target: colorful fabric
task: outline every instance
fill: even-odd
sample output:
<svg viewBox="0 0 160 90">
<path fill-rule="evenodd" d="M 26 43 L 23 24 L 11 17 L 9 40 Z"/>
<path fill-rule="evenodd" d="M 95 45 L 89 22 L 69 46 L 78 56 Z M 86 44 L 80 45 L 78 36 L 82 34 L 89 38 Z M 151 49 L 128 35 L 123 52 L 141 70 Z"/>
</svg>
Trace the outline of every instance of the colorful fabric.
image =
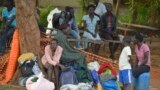
<svg viewBox="0 0 160 90">
<path fill-rule="evenodd" d="M 131 69 L 128 69 L 124 70 L 120 70 L 119 73 L 119 81 L 125 85 L 131 84 L 133 82 L 133 78 L 132 71 Z"/>
<path fill-rule="evenodd" d="M 57 46 L 56 50 L 53 55 L 53 52 L 51 50 L 51 46 L 49 45 L 48 44 L 45 48 L 45 53 L 41 60 L 42 60 L 42 64 L 45 65 L 47 63 L 48 63 L 54 66 L 58 64 L 62 54 L 63 48 L 61 46 Z"/>
<path fill-rule="evenodd" d="M 142 65 L 140 64 L 143 63 L 144 59 L 144 53 L 149 52 L 147 64 L 146 62 L 146 65 L 151 66 L 151 61 L 150 54 L 150 50 L 147 44 L 142 44 L 142 45 L 138 50 L 138 46 L 135 47 L 135 52 L 138 59 L 138 65 Z"/>
<path fill-rule="evenodd" d="M 115 71 L 111 65 L 112 64 L 106 63 L 104 64 L 102 64 L 99 69 L 98 71 L 98 75 L 99 74 L 106 72 L 107 68 L 111 70 L 113 76 L 114 74 L 116 77 L 117 73 L 116 71 Z"/>
</svg>

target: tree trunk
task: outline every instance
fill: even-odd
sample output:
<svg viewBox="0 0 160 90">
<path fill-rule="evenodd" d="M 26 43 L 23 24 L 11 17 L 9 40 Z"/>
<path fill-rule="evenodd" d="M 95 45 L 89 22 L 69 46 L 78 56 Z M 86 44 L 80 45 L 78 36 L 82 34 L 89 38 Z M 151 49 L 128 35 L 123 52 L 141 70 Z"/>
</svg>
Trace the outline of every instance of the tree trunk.
<svg viewBox="0 0 160 90">
<path fill-rule="evenodd" d="M 17 26 L 19 30 L 20 40 L 20 48 L 21 54 L 24 53 L 29 52 L 33 52 L 35 55 L 39 56 L 40 48 L 40 33 L 39 28 L 37 23 L 36 14 L 36 0 L 15 0 L 16 6 L 16 10 L 17 10 L 16 12 Z"/>
<path fill-rule="evenodd" d="M 16 14 L 17 26 L 19 31 L 20 43 L 20 48 L 21 54 L 29 52 L 31 52 L 38 56 L 38 63 L 40 66 L 43 72 L 43 68 L 41 63 L 40 62 L 40 32 L 37 21 L 36 16 L 36 0 L 15 0 L 16 8 Z M 21 74 L 19 69 L 17 68 L 16 72 L 11 83 L 14 84 L 18 81 L 19 75 Z"/>
</svg>

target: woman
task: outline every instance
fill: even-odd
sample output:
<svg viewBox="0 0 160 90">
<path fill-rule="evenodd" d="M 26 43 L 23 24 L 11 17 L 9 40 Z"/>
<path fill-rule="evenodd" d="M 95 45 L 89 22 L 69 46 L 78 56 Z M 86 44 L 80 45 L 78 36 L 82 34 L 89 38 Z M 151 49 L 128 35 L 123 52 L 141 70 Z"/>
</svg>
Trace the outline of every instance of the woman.
<svg viewBox="0 0 160 90">
<path fill-rule="evenodd" d="M 133 69 L 133 76 L 136 78 L 138 78 L 140 74 L 141 76 L 142 73 L 149 72 L 150 71 L 151 63 L 150 53 L 150 49 L 149 49 L 148 45 L 143 42 L 143 37 L 140 33 L 135 36 L 136 42 L 135 50 L 136 56 L 136 63 L 134 68 Z"/>
<path fill-rule="evenodd" d="M 55 24 L 57 23 L 53 23 L 55 27 L 57 32 L 54 37 L 55 41 L 56 39 L 58 43 L 63 49 L 63 51 L 60 59 L 60 63 L 66 66 L 73 66 L 76 70 L 76 75 L 79 82 L 90 82 L 90 79 L 88 71 L 86 65 L 85 55 L 80 52 L 72 47 L 68 41 L 66 37 L 66 33 L 67 35 L 69 30 L 69 25 L 65 24 L 60 25 L 61 26 L 58 29 L 57 26 L 60 26 L 58 25 Z"/>
<path fill-rule="evenodd" d="M 42 63 L 47 70 L 47 76 L 48 80 L 52 81 L 56 84 L 56 88 L 58 88 L 59 84 L 59 79 L 58 81 L 59 74 L 59 70 L 57 68 L 58 65 L 61 69 L 64 69 L 64 66 L 60 64 L 59 65 L 60 58 L 62 54 L 62 52 L 63 50 L 61 46 L 59 46 L 55 40 L 52 40 L 51 44 L 47 45 L 45 48 L 45 53 L 42 58 L 42 60 L 41 58 Z"/>
<path fill-rule="evenodd" d="M 84 27 L 86 31 L 84 32 L 83 37 L 88 38 L 86 39 L 97 40 L 101 40 L 99 35 L 97 31 L 97 28 L 99 20 L 100 20 L 99 17 L 94 14 L 95 8 L 95 6 L 93 5 L 89 5 L 87 9 L 88 11 L 88 15 L 84 15 L 83 18 Z M 94 53 L 98 53 L 100 46 L 99 44 L 95 44 L 95 48 L 93 49 L 92 47 L 92 50 L 95 50 Z"/>
</svg>

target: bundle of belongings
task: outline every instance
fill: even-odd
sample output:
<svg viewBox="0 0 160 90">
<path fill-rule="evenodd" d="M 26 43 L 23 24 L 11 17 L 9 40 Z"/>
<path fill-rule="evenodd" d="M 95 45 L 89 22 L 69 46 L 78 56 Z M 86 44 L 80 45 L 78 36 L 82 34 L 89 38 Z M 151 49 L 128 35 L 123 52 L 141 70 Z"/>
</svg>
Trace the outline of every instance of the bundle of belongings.
<svg viewBox="0 0 160 90">
<path fill-rule="evenodd" d="M 21 74 L 21 77 L 19 79 L 19 85 L 24 86 L 25 86 L 27 90 L 45 90 L 45 89 L 49 90 L 53 90 L 55 88 L 54 83 L 51 82 L 44 78 L 44 77 L 38 65 L 37 61 L 37 57 L 32 53 L 24 53 L 26 54 L 22 54 L 18 59 L 19 66 Z"/>
<path fill-rule="evenodd" d="M 60 90 L 95 90 L 92 86 L 92 84 L 90 83 L 83 83 L 78 81 L 76 74 L 76 69 L 75 68 L 71 66 L 67 66 L 65 70 L 61 71 L 60 78 L 60 87 L 61 85 Z"/>
<path fill-rule="evenodd" d="M 88 64 L 88 67 L 90 71 L 91 69 L 91 73 L 92 79 L 94 83 L 97 87 L 97 90 L 120 90 L 120 89 L 117 79 L 117 73 L 110 63 L 106 63 L 101 65 L 98 64 L 98 62 L 92 62 Z"/>
</svg>

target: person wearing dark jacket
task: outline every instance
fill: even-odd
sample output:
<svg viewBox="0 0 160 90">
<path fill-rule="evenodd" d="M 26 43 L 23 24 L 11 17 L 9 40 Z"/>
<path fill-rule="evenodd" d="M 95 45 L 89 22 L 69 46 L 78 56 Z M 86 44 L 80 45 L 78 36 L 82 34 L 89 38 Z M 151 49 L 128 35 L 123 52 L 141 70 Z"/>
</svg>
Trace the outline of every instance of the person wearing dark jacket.
<svg viewBox="0 0 160 90">
<path fill-rule="evenodd" d="M 118 34 L 116 32 L 116 17 L 112 12 L 112 6 L 109 2 L 106 6 L 107 12 L 104 14 L 102 16 L 100 20 L 100 36 L 102 39 L 111 40 L 119 40 Z M 110 57 L 112 59 L 114 59 L 114 54 L 117 49 L 119 45 L 118 43 L 112 43 L 110 42 L 109 44 L 110 54 L 111 52 Z"/>
</svg>

